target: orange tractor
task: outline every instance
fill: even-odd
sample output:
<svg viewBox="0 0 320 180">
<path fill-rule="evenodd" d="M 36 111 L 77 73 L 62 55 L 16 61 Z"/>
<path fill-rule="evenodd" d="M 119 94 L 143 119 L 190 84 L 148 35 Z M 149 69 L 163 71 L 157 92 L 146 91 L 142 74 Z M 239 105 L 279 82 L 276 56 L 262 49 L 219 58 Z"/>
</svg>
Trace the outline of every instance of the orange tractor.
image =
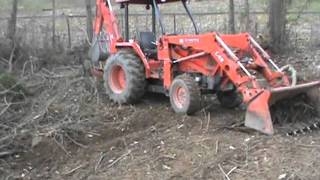
<svg viewBox="0 0 320 180">
<path fill-rule="evenodd" d="M 124 17 L 124 38 L 120 35 L 115 14 L 110 0 L 96 0 L 96 7 L 95 34 L 91 49 L 91 57 L 93 64 L 92 72 L 95 76 L 104 78 L 104 83 L 108 96 L 114 101 L 121 104 L 126 103 L 132 104 L 140 100 L 146 91 L 163 93 L 169 96 L 173 110 L 178 113 L 192 114 L 201 109 L 201 95 L 207 93 L 216 94 L 219 101 L 225 107 L 232 108 L 244 104 L 246 109 L 245 125 L 266 134 L 274 134 L 272 119 L 270 113 L 269 107 L 277 101 L 286 97 L 294 96 L 320 86 L 320 81 L 316 81 L 297 85 L 294 77 L 276 65 L 270 57 L 258 43 L 247 33 L 231 35 L 226 35 L 213 32 L 200 34 L 197 26 L 187 5 L 187 0 L 114 0 L 125 10 Z M 194 28 L 195 34 L 168 34 L 162 21 L 159 8 L 159 4 L 169 3 L 180 2 L 186 11 Z M 152 11 L 152 30 L 147 32 L 138 32 L 134 38 L 130 40 L 129 27 L 129 8 L 130 4 L 141 4 Z M 158 25 L 160 30 L 160 37 L 156 38 L 156 32 Z"/>
</svg>

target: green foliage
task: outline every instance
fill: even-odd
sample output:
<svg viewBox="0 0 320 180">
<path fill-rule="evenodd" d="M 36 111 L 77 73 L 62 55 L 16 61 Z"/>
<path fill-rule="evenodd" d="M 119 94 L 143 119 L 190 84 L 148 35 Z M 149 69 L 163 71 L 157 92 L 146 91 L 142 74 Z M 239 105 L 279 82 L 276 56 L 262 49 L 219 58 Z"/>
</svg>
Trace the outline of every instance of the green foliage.
<svg viewBox="0 0 320 180">
<path fill-rule="evenodd" d="M 320 1 L 318 0 L 292 0 L 291 4 L 290 5 L 289 10 L 294 11 L 320 11 Z"/>
<path fill-rule="evenodd" d="M 313 0 L 310 4 L 309 10 L 314 11 L 320 11 L 320 1 L 318 0 Z"/>
<path fill-rule="evenodd" d="M 8 92 L 4 94 L 11 95 L 15 95 L 23 93 L 23 94 L 27 94 L 27 92 L 25 88 L 24 88 L 22 84 L 20 84 L 14 76 L 14 75 L 7 73 L 4 73 L 0 74 L 0 92 L 8 91 Z"/>
</svg>

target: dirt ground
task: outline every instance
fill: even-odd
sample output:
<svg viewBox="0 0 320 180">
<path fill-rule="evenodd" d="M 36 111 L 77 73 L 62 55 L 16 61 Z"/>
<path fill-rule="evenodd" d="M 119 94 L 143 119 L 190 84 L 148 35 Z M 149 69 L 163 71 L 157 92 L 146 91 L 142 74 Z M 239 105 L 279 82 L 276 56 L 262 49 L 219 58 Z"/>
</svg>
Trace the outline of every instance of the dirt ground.
<svg viewBox="0 0 320 180">
<path fill-rule="evenodd" d="M 73 180 L 86 179 L 90 180 L 121 179 L 222 179 L 253 180 L 262 179 L 311 180 L 320 179 L 320 132 L 316 131 L 309 134 L 291 137 L 279 133 L 273 136 L 268 136 L 237 126 L 244 119 L 244 112 L 240 109 L 233 110 L 221 108 L 213 96 L 206 109 L 193 116 L 183 116 L 175 114 L 170 107 L 169 99 L 163 95 L 147 94 L 139 104 L 133 106 L 127 105 L 120 106 L 109 101 L 101 91 L 97 91 L 94 79 L 83 74 L 82 66 L 75 63 L 70 65 L 57 66 L 51 69 L 40 69 L 25 76 L 23 83 L 27 85 L 31 95 L 27 97 L 21 111 L 10 110 L 9 114 L 16 113 L 15 125 L 24 122 L 23 126 L 15 126 L 12 131 L 16 136 L 12 139 L 20 143 L 19 145 L 12 143 L 16 151 L 0 157 L 0 179 L 69 179 Z M 294 65 L 300 67 L 313 68 L 312 73 L 318 73 L 319 60 L 314 65 L 310 64 L 320 53 L 316 53 L 307 58 L 296 58 Z M 290 58 L 285 59 L 291 62 Z"/>
</svg>

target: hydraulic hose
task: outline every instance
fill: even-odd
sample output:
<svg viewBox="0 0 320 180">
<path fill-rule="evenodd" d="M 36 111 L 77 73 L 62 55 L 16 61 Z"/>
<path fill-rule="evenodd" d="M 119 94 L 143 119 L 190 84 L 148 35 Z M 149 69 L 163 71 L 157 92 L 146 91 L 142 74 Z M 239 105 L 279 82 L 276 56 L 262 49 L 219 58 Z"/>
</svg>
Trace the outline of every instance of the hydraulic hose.
<svg viewBox="0 0 320 180">
<path fill-rule="evenodd" d="M 292 78 L 291 86 L 293 86 L 297 85 L 297 72 L 293 66 L 289 64 L 287 65 L 286 65 L 280 68 L 281 72 L 287 71 L 291 73 L 291 80 Z"/>
</svg>

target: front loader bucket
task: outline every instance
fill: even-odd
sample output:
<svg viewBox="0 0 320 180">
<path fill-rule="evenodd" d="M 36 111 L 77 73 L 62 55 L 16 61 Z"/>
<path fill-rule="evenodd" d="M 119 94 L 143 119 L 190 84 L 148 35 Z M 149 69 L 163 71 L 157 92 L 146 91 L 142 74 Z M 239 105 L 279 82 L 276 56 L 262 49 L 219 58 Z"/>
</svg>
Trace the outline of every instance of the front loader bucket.
<svg viewBox="0 0 320 180">
<path fill-rule="evenodd" d="M 257 96 L 250 102 L 248 104 L 245 120 L 245 126 L 259 131 L 266 134 L 271 135 L 274 133 L 272 120 L 269 108 L 272 105 L 276 102 L 282 99 L 292 97 L 302 93 L 307 92 L 312 89 L 320 86 L 320 81 L 312 82 L 294 86 L 286 87 L 275 88 L 268 90 L 264 91 Z"/>
</svg>

